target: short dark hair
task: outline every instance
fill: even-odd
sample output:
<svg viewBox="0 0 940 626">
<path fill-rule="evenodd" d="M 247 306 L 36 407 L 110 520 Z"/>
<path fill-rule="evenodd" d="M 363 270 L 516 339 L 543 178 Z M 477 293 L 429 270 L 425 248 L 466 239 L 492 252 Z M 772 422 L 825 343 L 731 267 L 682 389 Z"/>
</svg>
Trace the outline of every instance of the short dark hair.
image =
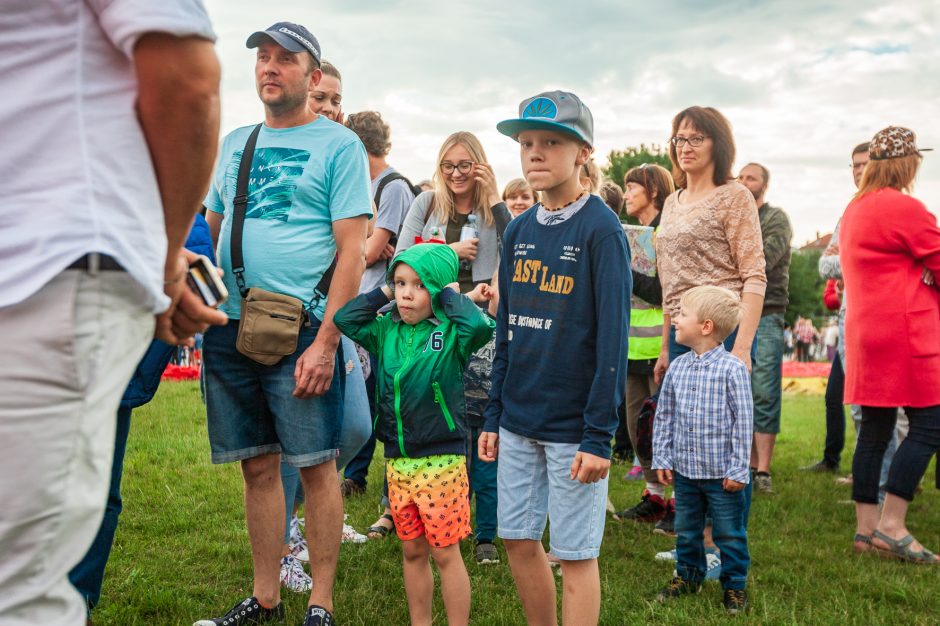
<svg viewBox="0 0 940 626">
<path fill-rule="evenodd" d="M 697 130 L 712 139 L 712 160 L 714 164 L 714 170 L 713 181 L 715 185 L 723 185 L 733 178 L 731 167 L 735 158 L 735 145 L 730 122 L 717 109 L 710 107 L 693 106 L 683 110 L 674 117 L 672 124 L 672 136 L 674 137 L 683 121 L 687 121 Z M 676 146 L 670 141 L 669 155 L 672 163 L 672 173 L 677 188 L 685 188 L 687 184 L 685 172 L 679 167 Z"/>
<path fill-rule="evenodd" d="M 753 166 L 758 168 L 761 170 L 765 189 L 769 186 L 770 174 L 768 168 L 763 165 L 759 163 L 754 162 L 750 162 L 743 167 Z"/>
<path fill-rule="evenodd" d="M 852 156 L 859 153 L 868 153 L 870 149 L 870 142 L 864 142 L 859 144 L 854 148 L 852 152 Z"/>
</svg>

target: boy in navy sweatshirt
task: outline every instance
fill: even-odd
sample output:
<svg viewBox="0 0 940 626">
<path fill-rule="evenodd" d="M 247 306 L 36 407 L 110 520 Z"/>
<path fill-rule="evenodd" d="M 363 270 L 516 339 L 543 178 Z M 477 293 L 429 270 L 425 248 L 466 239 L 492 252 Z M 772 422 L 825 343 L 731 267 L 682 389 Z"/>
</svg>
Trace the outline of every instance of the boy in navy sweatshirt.
<svg viewBox="0 0 940 626">
<path fill-rule="evenodd" d="M 519 141 L 523 171 L 531 187 L 541 193 L 542 202 L 511 222 L 505 231 L 499 271 L 499 303 L 490 402 L 485 411 L 486 422 L 478 443 L 480 459 L 493 461 L 499 453 L 498 482 L 498 526 L 529 624 L 553 624 L 557 621 L 554 580 L 540 540 L 549 519 L 551 552 L 561 560 L 565 580 L 562 609 L 564 624 L 597 624 L 600 610 L 600 585 L 597 561 L 604 528 L 611 440 L 617 425 L 617 409 L 624 394 L 630 302 L 632 284 L 628 246 L 620 222 L 599 197 L 585 193 L 579 183 L 579 171 L 593 151 L 593 120 L 590 112 L 575 94 L 557 91 L 543 93 L 521 102 L 519 118 L 498 123 L 497 130 Z"/>
</svg>

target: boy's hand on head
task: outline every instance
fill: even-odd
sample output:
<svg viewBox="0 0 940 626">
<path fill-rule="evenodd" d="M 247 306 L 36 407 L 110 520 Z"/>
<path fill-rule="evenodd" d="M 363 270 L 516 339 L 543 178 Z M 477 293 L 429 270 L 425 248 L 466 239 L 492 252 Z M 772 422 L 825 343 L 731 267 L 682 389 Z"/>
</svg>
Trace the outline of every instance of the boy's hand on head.
<svg viewBox="0 0 940 626">
<path fill-rule="evenodd" d="M 465 294 L 468 298 L 476 304 L 482 304 L 488 301 L 491 297 L 489 293 L 490 289 L 486 283 L 480 283 L 475 286 L 473 290 Z"/>
<path fill-rule="evenodd" d="M 610 460 L 584 452 L 578 450 L 571 466 L 570 478 L 585 484 L 594 483 L 604 478 L 608 475 L 610 464 Z"/>
<path fill-rule="evenodd" d="M 657 469 L 656 472 L 658 481 L 663 484 L 668 486 L 672 484 L 673 480 L 673 471 L 666 469 Z"/>
<path fill-rule="evenodd" d="M 736 492 L 740 491 L 745 488 L 745 484 L 740 482 L 735 481 L 729 478 L 724 478 L 722 486 L 725 491 L 732 492 Z"/>
<path fill-rule="evenodd" d="M 480 459 L 485 462 L 491 462 L 495 461 L 498 455 L 498 433 L 488 432 L 482 432 L 478 440 L 478 455 Z"/>
</svg>

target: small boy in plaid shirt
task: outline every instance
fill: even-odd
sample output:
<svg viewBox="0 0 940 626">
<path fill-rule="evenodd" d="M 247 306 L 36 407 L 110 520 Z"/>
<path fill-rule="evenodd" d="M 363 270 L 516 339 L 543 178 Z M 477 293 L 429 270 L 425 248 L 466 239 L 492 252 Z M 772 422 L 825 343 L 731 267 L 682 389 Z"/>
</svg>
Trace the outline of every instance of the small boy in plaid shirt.
<svg viewBox="0 0 940 626">
<path fill-rule="evenodd" d="M 750 378 L 745 364 L 725 350 L 721 342 L 738 326 L 741 315 L 741 302 L 733 292 L 716 286 L 699 286 L 686 291 L 680 302 L 680 313 L 672 319 L 677 342 L 692 349 L 671 362 L 661 387 L 654 427 L 652 467 L 663 484 L 674 484 L 676 504 L 677 560 L 676 575 L 656 599 L 661 602 L 699 591 L 706 574 L 706 558 L 703 538 L 706 516 L 712 518 L 713 538 L 721 554 L 721 582 L 724 592 L 724 607 L 731 614 L 747 609 L 746 580 L 750 561 L 747 544 L 745 488 L 749 481 L 749 468 L 753 423 L 753 407 Z"/>
</svg>

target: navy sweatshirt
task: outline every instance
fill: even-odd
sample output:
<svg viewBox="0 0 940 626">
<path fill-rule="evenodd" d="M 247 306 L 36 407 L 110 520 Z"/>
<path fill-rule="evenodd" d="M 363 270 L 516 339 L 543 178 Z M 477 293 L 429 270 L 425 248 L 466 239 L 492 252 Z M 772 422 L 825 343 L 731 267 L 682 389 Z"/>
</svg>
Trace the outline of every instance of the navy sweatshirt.
<svg viewBox="0 0 940 626">
<path fill-rule="evenodd" d="M 539 224 L 533 209 L 512 221 L 504 234 L 499 271 L 500 294 L 489 404 L 486 409 L 484 431 L 495 432 L 501 427 L 522 436 L 553 442 L 581 444 L 578 450 L 609 459 L 610 443 L 618 423 L 617 410 L 624 396 L 632 278 L 628 245 L 620 222 L 600 198 L 592 195 L 583 208 L 568 220 L 554 225 Z"/>
</svg>

